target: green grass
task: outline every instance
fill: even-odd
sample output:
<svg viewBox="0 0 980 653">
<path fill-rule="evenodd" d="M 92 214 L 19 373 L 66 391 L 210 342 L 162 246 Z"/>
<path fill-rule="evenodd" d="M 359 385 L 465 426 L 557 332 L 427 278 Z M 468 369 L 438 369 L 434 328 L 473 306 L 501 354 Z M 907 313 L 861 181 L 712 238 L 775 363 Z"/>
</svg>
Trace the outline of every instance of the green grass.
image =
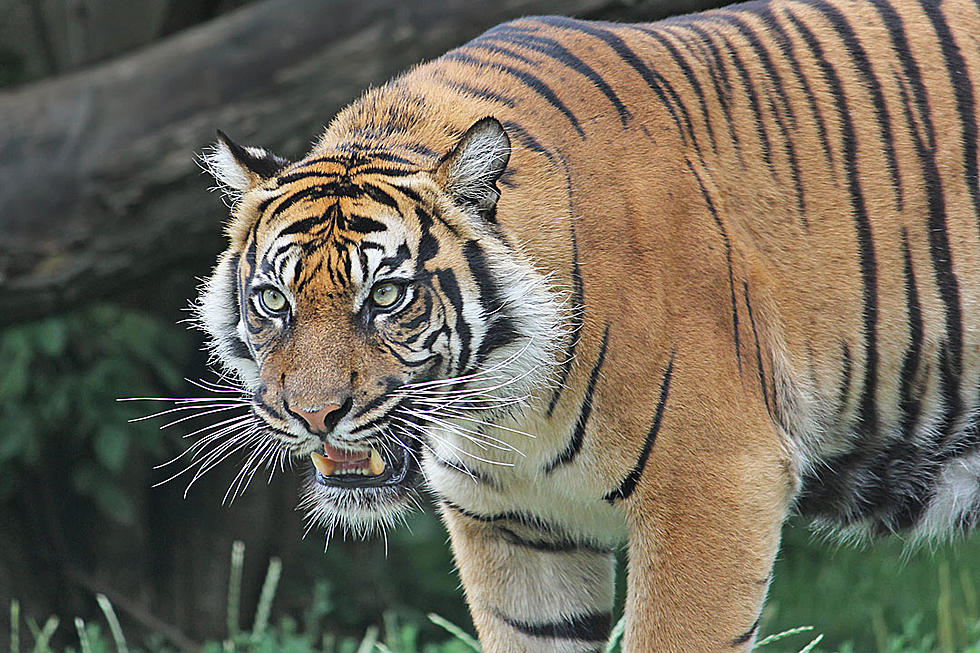
<svg viewBox="0 0 980 653">
<path fill-rule="evenodd" d="M 970 566 L 980 554 L 973 543 L 956 550 L 940 547 L 928 560 L 925 553 L 907 555 L 899 542 L 884 543 L 872 551 L 830 550 L 790 528 L 763 623 L 763 631 L 778 633 L 761 639 L 756 648 L 762 653 L 980 653 L 980 617 L 975 579 Z M 201 653 L 479 653 L 479 645 L 469 632 L 437 615 L 429 615 L 429 621 L 445 631 L 445 640 L 422 642 L 423 623 L 385 613 L 380 624 L 372 625 L 359 637 L 338 636 L 324 628 L 334 605 L 321 585 L 303 615 L 269 621 L 281 574 L 280 560 L 270 559 L 258 604 L 249 627 L 242 626 L 241 578 L 245 561 L 244 546 L 238 541 L 233 546 L 227 596 L 227 632 L 224 638 L 203 643 Z M 62 625 L 54 615 L 42 625 L 22 614 L 17 601 L 10 603 L 10 653 L 53 653 L 52 638 L 60 629 L 74 630 L 75 645 L 62 649 L 67 653 L 169 653 L 174 650 L 160 635 L 138 648 L 128 642 L 110 601 L 103 595 L 94 596 L 105 623 L 86 623 L 77 617 L 71 625 Z M 609 653 L 618 653 L 624 624 L 619 620 L 605 649 Z M 889 592 L 916 594 L 919 601 L 895 602 Z M 918 612 L 923 594 L 936 608 Z M 784 624 L 795 619 L 815 625 L 787 628 Z M 813 565 L 812 556 L 830 557 L 824 564 Z M 893 577 L 894 585 L 881 587 L 882 579 Z"/>
<path fill-rule="evenodd" d="M 908 550 L 905 543 L 897 538 L 888 538 L 871 546 L 859 548 L 826 544 L 814 539 L 806 529 L 798 526 L 785 529 L 783 546 L 777 561 L 763 622 L 764 632 L 775 632 L 803 624 L 814 624 L 825 637 L 821 645 L 823 650 L 845 650 L 848 641 L 857 652 L 895 652 L 893 638 L 912 639 L 932 635 L 936 639 L 934 649 L 920 647 L 907 650 L 933 650 L 958 653 L 977 641 L 977 633 L 970 634 L 970 625 L 980 620 L 977 593 L 980 588 L 980 536 L 948 545 Z"/>
</svg>

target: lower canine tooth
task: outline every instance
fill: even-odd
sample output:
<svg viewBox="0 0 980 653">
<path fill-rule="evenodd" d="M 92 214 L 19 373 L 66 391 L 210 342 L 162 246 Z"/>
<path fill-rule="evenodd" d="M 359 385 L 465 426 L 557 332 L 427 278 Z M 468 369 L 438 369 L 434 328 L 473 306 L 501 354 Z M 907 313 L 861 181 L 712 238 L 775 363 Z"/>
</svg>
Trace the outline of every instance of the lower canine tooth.
<svg viewBox="0 0 980 653">
<path fill-rule="evenodd" d="M 316 452 L 311 452 L 310 456 L 314 466 L 318 472 L 325 476 L 330 476 L 334 473 L 336 466 L 336 462 Z"/>
<path fill-rule="evenodd" d="M 385 463 L 376 449 L 372 448 L 369 463 L 369 470 L 371 474 L 376 476 L 381 474 L 385 468 Z"/>
</svg>

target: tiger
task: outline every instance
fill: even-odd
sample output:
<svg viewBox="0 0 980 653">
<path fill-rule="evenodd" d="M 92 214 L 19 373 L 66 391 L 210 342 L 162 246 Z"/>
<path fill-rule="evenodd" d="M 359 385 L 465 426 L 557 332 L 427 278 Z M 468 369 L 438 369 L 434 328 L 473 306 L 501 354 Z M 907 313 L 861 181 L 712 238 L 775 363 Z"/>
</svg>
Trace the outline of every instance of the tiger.
<svg viewBox="0 0 980 653">
<path fill-rule="evenodd" d="M 620 24 L 551 16 L 514 19 L 367 92 L 338 113 L 306 156 L 293 161 L 220 135 L 203 160 L 232 204 L 228 242 L 194 306 L 218 364 L 250 399 L 248 427 L 253 454 L 310 461 L 299 501 L 313 527 L 367 535 L 396 522 L 428 491 L 443 520 L 476 631 L 484 651 L 600 651 L 611 632 L 617 550 L 627 552 L 623 651 L 749 651 L 755 642 L 783 523 L 792 514 L 847 540 L 899 534 L 911 541 L 969 533 L 980 520 L 980 203 L 977 88 L 980 83 L 980 5 L 967 0 L 763 0 L 646 24 Z"/>
</svg>

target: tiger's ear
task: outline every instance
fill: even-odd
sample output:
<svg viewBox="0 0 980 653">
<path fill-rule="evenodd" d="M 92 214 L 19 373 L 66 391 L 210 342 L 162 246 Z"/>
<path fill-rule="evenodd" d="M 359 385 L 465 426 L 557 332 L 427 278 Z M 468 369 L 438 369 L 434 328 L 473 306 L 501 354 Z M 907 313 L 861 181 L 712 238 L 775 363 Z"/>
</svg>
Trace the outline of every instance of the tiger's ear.
<svg viewBox="0 0 980 653">
<path fill-rule="evenodd" d="M 453 198 L 464 205 L 472 207 L 488 220 L 494 221 L 496 204 L 500 194 L 496 182 L 506 169 L 511 151 L 510 139 L 499 121 L 492 117 L 485 117 L 472 125 L 465 133 L 452 151 L 443 158 L 435 172 L 436 179 Z"/>
<path fill-rule="evenodd" d="M 235 143 L 222 131 L 217 130 L 218 139 L 212 147 L 201 156 L 203 166 L 216 180 L 220 189 L 234 200 L 248 190 L 257 186 L 275 175 L 289 164 L 289 161 L 262 148 L 241 146 Z"/>
</svg>

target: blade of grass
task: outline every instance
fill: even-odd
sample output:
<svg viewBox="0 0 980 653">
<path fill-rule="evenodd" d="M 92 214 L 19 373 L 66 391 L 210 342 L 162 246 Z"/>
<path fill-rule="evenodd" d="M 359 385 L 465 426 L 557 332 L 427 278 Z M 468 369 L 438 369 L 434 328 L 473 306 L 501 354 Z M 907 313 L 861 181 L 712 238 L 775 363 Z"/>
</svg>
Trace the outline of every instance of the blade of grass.
<svg viewBox="0 0 980 653">
<path fill-rule="evenodd" d="M 446 630 L 477 653 L 481 652 L 480 644 L 471 636 L 459 627 L 451 622 L 436 614 L 430 613 L 427 617 L 430 621 Z"/>
<path fill-rule="evenodd" d="M 77 617 L 74 619 L 74 623 L 79 639 L 81 653 L 92 653 L 92 647 L 87 634 L 85 624 L 81 617 Z"/>
<path fill-rule="evenodd" d="M 227 614 L 226 619 L 228 640 L 233 640 L 239 633 L 240 598 L 245 545 L 241 540 L 233 541 L 227 600 Z M 231 648 L 234 650 L 234 643 Z"/>
<path fill-rule="evenodd" d="M 16 599 L 12 599 L 10 605 L 10 653 L 20 653 L 19 635 L 20 615 L 20 607 L 19 603 Z"/>
<path fill-rule="evenodd" d="M 974 621 L 980 620 L 980 610 L 978 604 L 977 590 L 971 575 L 966 569 L 961 569 L 960 574 L 960 581 L 964 598 L 965 599 L 966 615 L 969 620 Z"/>
<path fill-rule="evenodd" d="M 43 628 L 38 628 L 36 624 L 31 620 L 27 623 L 31 629 L 35 639 L 35 643 L 33 649 L 34 653 L 46 653 L 49 649 L 49 642 L 60 624 L 60 620 L 57 616 L 51 615 L 46 621 Z"/>
<path fill-rule="evenodd" d="M 883 611 L 880 605 L 875 605 L 872 611 L 872 631 L 874 635 L 878 653 L 888 653 L 890 648 L 888 631 Z"/>
<path fill-rule="evenodd" d="M 114 640 L 118 653 L 128 653 L 128 647 L 119 622 L 112 605 L 108 598 L 103 594 L 100 593 L 96 595 L 97 601 L 105 616 Z"/>
<path fill-rule="evenodd" d="M 357 650 L 357 653 L 371 653 L 375 647 L 378 641 L 379 629 L 375 626 L 369 626 L 365 632 L 365 635 L 360 644 Z"/>
<path fill-rule="evenodd" d="M 802 649 L 798 653 L 809 653 L 821 642 L 825 635 L 820 634 Z"/>
<path fill-rule="evenodd" d="M 268 619 L 281 575 L 282 563 L 279 558 L 273 557 L 270 561 L 259 599 L 253 624 L 252 635 L 253 640 L 258 639 L 264 632 L 268 624 Z"/>
<path fill-rule="evenodd" d="M 939 566 L 939 582 L 940 590 L 937 602 L 937 638 L 940 650 L 944 653 L 953 653 L 955 649 L 952 607 L 953 602 L 951 586 L 949 565 L 947 561 L 943 561 Z"/>
<path fill-rule="evenodd" d="M 768 636 L 757 642 L 755 646 L 756 648 L 768 645 L 798 634 L 814 630 L 814 626 L 801 626 Z"/>
<path fill-rule="evenodd" d="M 620 618 L 611 631 L 610 636 L 604 649 L 604 653 L 612 653 L 616 646 L 620 641 L 624 633 L 626 619 L 625 615 Z"/>
</svg>

